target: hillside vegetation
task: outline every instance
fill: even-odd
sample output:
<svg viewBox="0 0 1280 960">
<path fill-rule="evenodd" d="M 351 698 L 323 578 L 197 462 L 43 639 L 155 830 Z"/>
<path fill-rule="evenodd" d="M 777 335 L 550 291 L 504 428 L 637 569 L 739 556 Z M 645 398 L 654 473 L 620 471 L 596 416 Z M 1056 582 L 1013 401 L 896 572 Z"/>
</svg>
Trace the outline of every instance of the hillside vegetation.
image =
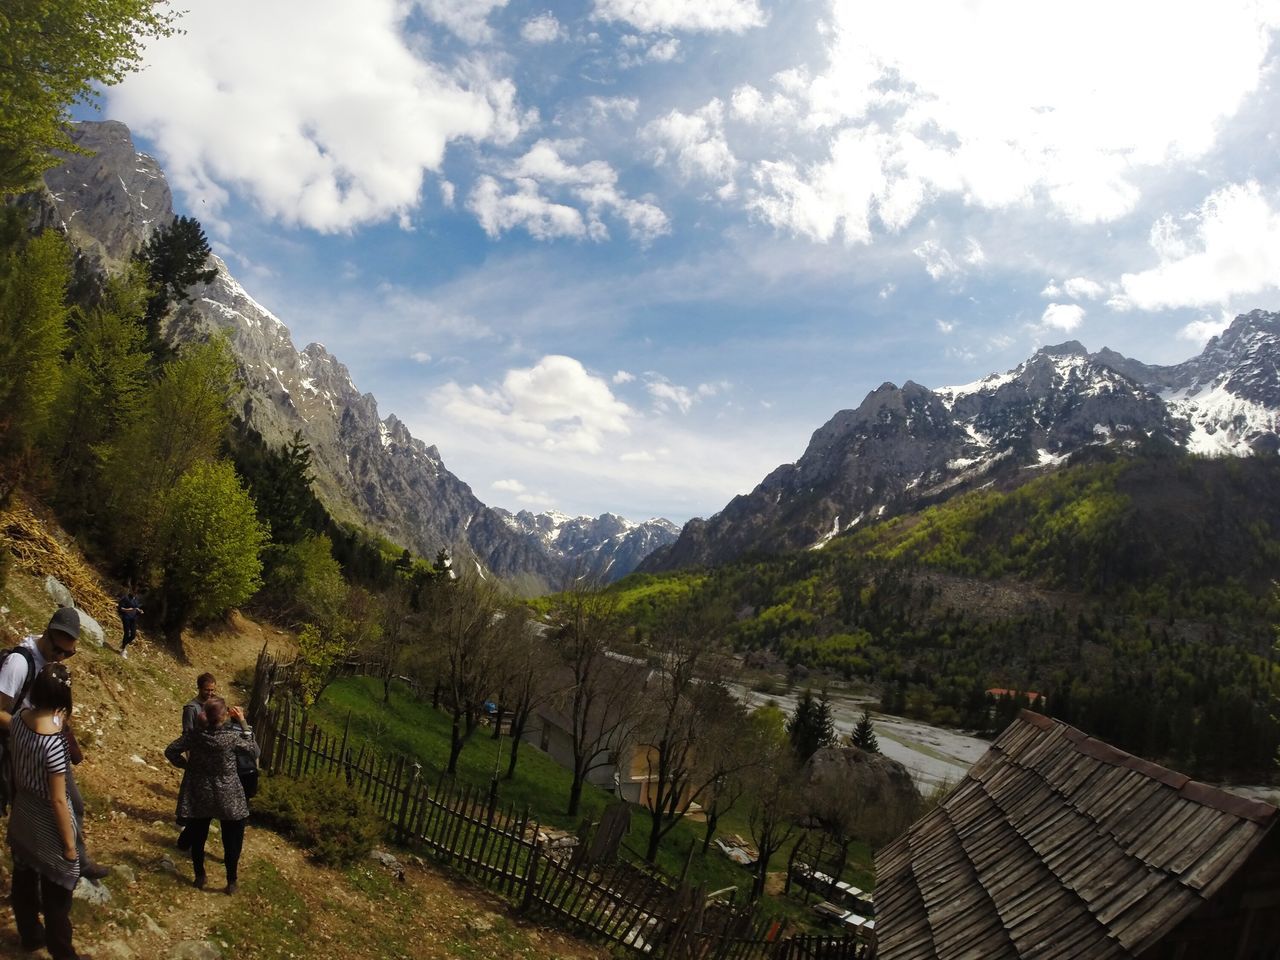
<svg viewBox="0 0 1280 960">
<path fill-rule="evenodd" d="M 878 685 L 884 709 L 943 724 L 990 730 L 1001 729 L 1016 702 L 993 705 L 988 688 L 1040 692 L 1050 713 L 1129 750 L 1205 776 L 1268 777 L 1273 770 L 1280 729 L 1272 713 L 1280 681 L 1273 643 L 1280 609 L 1273 580 L 1280 565 L 1280 458 L 1207 460 L 1159 448 L 1131 456 L 1100 450 L 1059 471 L 1014 486 L 992 487 L 840 537 L 821 551 L 622 581 L 619 601 L 641 633 L 661 623 L 672 597 L 696 596 L 703 603 L 726 604 L 738 614 L 728 633 L 732 646 L 756 666 L 816 669 Z"/>
</svg>

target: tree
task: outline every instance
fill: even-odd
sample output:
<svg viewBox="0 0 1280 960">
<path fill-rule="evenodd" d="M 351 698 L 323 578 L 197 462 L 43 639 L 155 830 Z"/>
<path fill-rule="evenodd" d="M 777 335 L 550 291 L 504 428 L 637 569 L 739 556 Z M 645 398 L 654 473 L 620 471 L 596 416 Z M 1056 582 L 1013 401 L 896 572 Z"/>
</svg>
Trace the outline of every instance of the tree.
<svg viewBox="0 0 1280 960">
<path fill-rule="evenodd" d="M 139 414 L 104 451 L 104 475 L 106 488 L 110 493 L 111 523 L 109 534 L 110 546 L 127 574 L 145 565 L 152 558 L 154 533 L 163 520 L 163 497 L 194 465 L 217 460 L 230 419 L 229 406 L 235 386 L 235 367 L 225 340 L 217 338 L 184 348 L 175 359 L 166 364 L 149 393 Z"/>
<path fill-rule="evenodd" d="M 0 504 L 4 503 L 29 471 L 37 441 L 43 436 L 63 375 L 63 353 L 68 341 L 68 310 L 63 299 L 70 276 L 70 254 L 61 236 L 51 230 L 25 241 L 21 239 L 16 212 L 6 212 L 0 220 L 0 411 Z"/>
<path fill-rule="evenodd" d="M 878 741 L 870 715 L 869 711 L 864 710 L 859 719 L 851 735 L 851 741 L 853 745 L 871 753 L 880 753 Z"/>
<path fill-rule="evenodd" d="M 504 686 L 505 705 L 511 714 L 510 736 L 511 744 L 505 780 L 514 779 L 518 761 L 518 754 L 529 720 L 536 709 L 559 695 L 556 671 L 558 658 L 545 639 L 543 626 L 526 619 L 523 624 L 523 638 L 511 637 L 511 646 L 502 658 L 508 673 Z"/>
<path fill-rule="evenodd" d="M 246 600 L 260 585 L 261 563 L 259 557 L 268 536 L 256 517 L 253 503 L 230 463 L 224 462 L 200 462 L 184 473 L 162 499 L 163 524 L 159 527 L 156 559 L 161 572 L 161 624 L 169 641 L 182 652 L 182 631 L 189 621 L 209 619 Z"/>
<path fill-rule="evenodd" d="M 610 754 L 620 748 L 630 737 L 636 726 L 641 702 L 641 679 L 633 665 L 607 656 L 624 632 L 615 595 L 605 591 L 598 581 L 582 575 L 557 597 L 552 614 L 551 640 L 567 676 L 557 702 L 568 721 L 572 768 L 572 776 L 567 809 L 568 816 L 578 815 L 582 792 L 590 771 L 610 763 Z"/>
<path fill-rule="evenodd" d="M 655 862 L 661 841 L 696 802 L 700 801 L 716 780 L 737 771 L 725 767 L 735 752 L 721 749 L 720 744 L 739 735 L 734 726 L 742 720 L 742 710 L 725 685 L 725 663 L 715 649 L 730 618 L 725 609 L 697 601 L 676 612 L 655 634 L 652 647 L 658 663 L 645 688 L 645 710 L 642 727 L 649 779 L 643 802 L 651 818 L 645 859 Z"/>
<path fill-rule="evenodd" d="M 73 317 L 72 329 L 72 357 L 65 374 L 50 431 L 53 470 L 56 477 L 59 503 L 74 519 L 92 519 L 96 506 L 106 500 L 100 479 L 104 451 L 141 410 L 149 383 L 148 369 L 150 358 L 140 321 L 147 289 L 136 274 L 109 278 L 99 302 Z"/>
<path fill-rule="evenodd" d="M 806 689 L 797 704 L 793 713 L 787 724 L 787 734 L 798 761 L 803 762 L 821 747 L 835 743 L 834 723 L 828 698 L 824 692 L 816 701 L 811 690 Z"/>
<path fill-rule="evenodd" d="M 438 673 L 451 717 L 450 753 L 446 773 L 455 775 L 460 754 L 478 726 L 484 702 L 493 694 L 498 684 L 500 637 L 503 619 L 510 613 L 496 583 L 475 573 L 443 584 L 435 591 L 429 609 L 429 631 Z"/>
<path fill-rule="evenodd" d="M 752 900 L 757 899 L 763 894 L 771 858 L 795 834 L 797 817 L 801 814 L 801 791 L 798 783 L 800 766 L 787 736 L 774 736 L 763 748 L 759 765 L 755 770 L 748 822 L 752 839 L 758 851 L 758 858 L 753 867 Z"/>
<path fill-rule="evenodd" d="M 43 171 L 57 163 L 57 152 L 75 152 L 66 130 L 71 104 L 94 102 L 96 86 L 112 86 L 139 67 L 146 40 L 173 34 L 178 13 L 168 10 L 165 0 L 8 0 L 0 17 L 0 195 L 18 193 L 31 187 Z"/>
<path fill-rule="evenodd" d="M 212 252 L 199 221 L 192 217 L 176 216 L 170 224 L 159 226 L 136 256 L 145 267 L 152 290 L 146 309 L 147 329 L 154 343 L 158 344 L 160 322 L 171 307 L 188 301 L 187 290 L 197 283 L 210 283 L 217 275 L 217 268 L 204 266 Z"/>
</svg>

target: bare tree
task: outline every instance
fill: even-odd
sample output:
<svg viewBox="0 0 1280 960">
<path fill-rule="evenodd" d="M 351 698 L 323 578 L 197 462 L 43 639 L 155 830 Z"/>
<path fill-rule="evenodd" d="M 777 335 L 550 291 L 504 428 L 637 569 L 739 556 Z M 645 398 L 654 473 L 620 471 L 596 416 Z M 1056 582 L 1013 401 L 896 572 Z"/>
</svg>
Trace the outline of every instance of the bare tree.
<svg viewBox="0 0 1280 960">
<path fill-rule="evenodd" d="M 608 655 L 624 631 L 615 596 L 606 592 L 596 580 L 581 576 L 560 594 L 553 614 L 552 643 L 559 656 L 566 681 L 554 702 L 560 707 L 568 723 L 572 760 L 572 776 L 567 812 L 572 817 L 579 812 L 583 788 L 591 771 L 611 762 L 611 756 L 633 733 L 641 700 L 641 675 L 632 664 Z"/>
<path fill-rule="evenodd" d="M 771 738 L 765 750 L 753 781 L 754 786 L 749 817 L 749 830 L 758 851 L 758 858 L 753 868 L 752 899 L 758 899 L 764 891 L 770 860 L 794 834 L 797 828 L 797 820 L 801 813 L 801 790 L 799 784 L 799 768 L 789 741 L 784 736 Z"/>
<path fill-rule="evenodd" d="M 716 782 L 734 771 L 725 766 L 736 758 L 733 752 L 720 749 L 720 743 L 737 735 L 734 721 L 741 721 L 746 713 L 724 685 L 728 662 L 717 652 L 719 638 L 729 618 L 726 611 L 698 604 L 673 614 L 652 641 L 658 664 L 646 688 L 646 713 L 641 737 L 646 741 L 649 781 L 643 801 L 651 819 L 645 859 L 654 862 L 662 840 L 695 802 L 699 802 Z"/>
<path fill-rule="evenodd" d="M 545 637 L 546 626 L 528 619 L 527 615 L 519 621 L 519 635 L 514 630 L 508 634 L 502 662 L 505 668 L 505 678 L 501 686 L 499 706 L 509 712 L 511 719 L 510 729 L 511 745 L 505 779 L 514 779 L 518 762 L 519 748 L 533 711 L 550 702 L 562 692 L 557 684 L 559 662 L 555 652 Z M 501 726 L 501 712 L 497 726 Z"/>
<path fill-rule="evenodd" d="M 452 719 L 447 774 L 455 775 L 460 754 L 478 725 L 485 700 L 492 695 L 497 685 L 499 645 L 498 640 L 505 611 L 505 600 L 494 582 L 474 574 L 460 578 L 435 594 L 430 621 L 430 636 L 448 709 Z"/>
</svg>

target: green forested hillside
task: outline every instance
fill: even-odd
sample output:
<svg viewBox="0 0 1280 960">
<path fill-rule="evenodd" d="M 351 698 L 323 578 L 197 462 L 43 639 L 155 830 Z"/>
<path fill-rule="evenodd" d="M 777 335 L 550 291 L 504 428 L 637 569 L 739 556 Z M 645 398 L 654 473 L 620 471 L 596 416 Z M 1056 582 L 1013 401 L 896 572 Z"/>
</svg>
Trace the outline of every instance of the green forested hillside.
<svg viewBox="0 0 1280 960">
<path fill-rule="evenodd" d="M 1268 776 L 1273 769 L 1280 729 L 1273 715 L 1280 682 L 1273 645 L 1280 608 L 1273 580 L 1280 569 L 1280 458 L 1206 460 L 1160 449 L 1130 457 L 1102 450 L 1064 469 L 1011 488 L 981 490 L 914 514 L 873 525 L 838 539 L 820 551 L 702 571 L 629 578 L 619 588 L 641 633 L 663 616 L 663 599 L 693 593 L 737 611 L 730 638 L 736 648 L 762 664 L 772 659 L 878 683 L 885 709 L 945 724 L 991 729 L 1001 727 L 1013 701 L 991 708 L 990 687 L 1043 693 L 1047 711 L 1132 751 L 1208 776 Z"/>
</svg>

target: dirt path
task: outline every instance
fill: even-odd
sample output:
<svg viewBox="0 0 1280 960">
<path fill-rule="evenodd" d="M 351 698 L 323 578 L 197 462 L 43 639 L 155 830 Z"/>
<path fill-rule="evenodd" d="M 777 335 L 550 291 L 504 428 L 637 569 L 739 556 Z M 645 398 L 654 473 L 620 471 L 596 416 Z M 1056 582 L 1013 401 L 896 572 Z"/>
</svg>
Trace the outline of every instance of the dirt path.
<svg viewBox="0 0 1280 960">
<path fill-rule="evenodd" d="M 180 706 L 194 694 L 196 675 L 207 670 L 215 674 L 229 703 L 246 703 L 255 658 L 264 645 L 287 653 L 289 636 L 238 616 L 229 626 L 189 636 L 185 664 L 143 634 L 126 661 L 118 655 L 118 625 L 105 623 L 109 646 L 100 649 L 82 639 L 79 656 L 70 663 L 75 680 L 75 726 L 87 758 L 76 771 L 88 806 L 86 834 L 92 856 L 117 870 L 103 884 L 112 899 L 103 905 L 77 901 L 73 913 L 78 948 L 93 958 L 332 957 L 377 960 L 388 957 L 425 958 L 467 957 L 594 958 L 609 954 L 556 931 L 523 922 L 501 901 L 444 875 L 432 866 L 398 854 L 406 862 L 402 880 L 372 860 L 344 872 L 313 866 L 300 852 L 270 831 L 249 827 L 240 872 L 241 890 L 233 897 L 224 896 L 220 846 L 215 833 L 209 843 L 209 889 L 194 890 L 189 858 L 175 849 L 174 809 L 181 773 L 166 762 L 162 750 L 180 731 Z M 0 628 L 12 635 L 40 631 L 52 609 L 38 580 L 14 569 L 0 600 L 8 610 L 0 613 Z M 0 956 L 18 955 L 18 942 L 10 911 L 0 909 Z M 0 856 L 0 889 L 8 889 L 10 864 L 7 852 Z"/>
</svg>

